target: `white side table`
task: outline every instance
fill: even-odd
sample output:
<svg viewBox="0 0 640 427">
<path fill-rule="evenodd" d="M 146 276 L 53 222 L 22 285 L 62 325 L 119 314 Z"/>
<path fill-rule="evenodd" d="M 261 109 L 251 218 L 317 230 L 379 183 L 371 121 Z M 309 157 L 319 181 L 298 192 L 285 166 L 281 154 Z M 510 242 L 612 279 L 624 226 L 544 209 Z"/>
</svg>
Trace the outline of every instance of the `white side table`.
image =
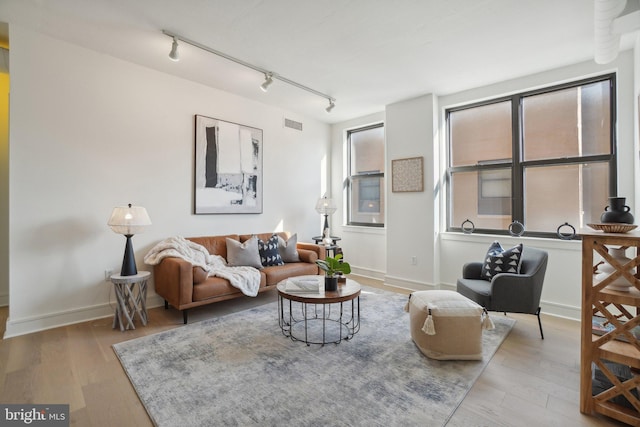
<svg viewBox="0 0 640 427">
<path fill-rule="evenodd" d="M 133 321 L 137 313 L 143 325 L 147 324 L 146 298 L 147 292 L 147 281 L 150 276 L 150 272 L 144 271 L 140 271 L 137 275 L 123 276 L 119 274 L 112 275 L 110 279 L 114 286 L 117 303 L 112 328 L 116 328 L 118 324 L 122 332 L 126 329 L 135 329 Z"/>
</svg>

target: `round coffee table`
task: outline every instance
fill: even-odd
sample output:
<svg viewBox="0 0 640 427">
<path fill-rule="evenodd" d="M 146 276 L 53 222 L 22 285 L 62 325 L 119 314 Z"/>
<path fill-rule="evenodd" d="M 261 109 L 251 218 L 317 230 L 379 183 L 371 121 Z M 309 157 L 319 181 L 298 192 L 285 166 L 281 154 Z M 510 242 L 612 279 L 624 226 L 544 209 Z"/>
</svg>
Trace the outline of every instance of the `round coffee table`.
<svg viewBox="0 0 640 427">
<path fill-rule="evenodd" d="M 345 283 L 339 283 L 337 291 L 324 291 L 324 275 L 316 276 L 300 276 L 283 280 L 277 284 L 278 298 L 279 324 L 284 335 L 295 341 L 302 341 L 308 345 L 315 344 L 323 345 L 331 343 L 337 344 L 344 340 L 350 340 L 360 329 L 360 301 L 361 285 L 357 282 L 348 278 Z M 318 280 L 319 292 L 302 291 L 287 290 L 287 281 L 292 279 Z"/>
</svg>

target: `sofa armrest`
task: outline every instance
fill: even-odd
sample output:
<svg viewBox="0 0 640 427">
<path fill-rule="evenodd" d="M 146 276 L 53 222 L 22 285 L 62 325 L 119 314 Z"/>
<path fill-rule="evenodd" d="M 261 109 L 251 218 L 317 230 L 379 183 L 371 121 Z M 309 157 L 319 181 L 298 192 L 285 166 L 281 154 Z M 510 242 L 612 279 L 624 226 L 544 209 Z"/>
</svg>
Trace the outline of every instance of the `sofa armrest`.
<svg viewBox="0 0 640 427">
<path fill-rule="evenodd" d="M 317 257 L 316 259 L 320 259 L 321 260 L 325 259 L 326 255 L 326 251 L 325 247 L 317 244 L 309 243 L 297 243 L 297 247 L 301 260 L 303 260 L 301 251 L 311 251 L 315 253 Z M 315 259 L 311 261 L 303 261 L 306 262 L 315 262 Z"/>
<path fill-rule="evenodd" d="M 193 265 L 187 261 L 180 258 L 172 257 L 168 257 L 163 259 L 160 263 L 154 266 L 154 283 L 156 293 L 161 296 L 174 307 L 179 309 L 182 305 L 191 303 L 193 296 Z"/>
<path fill-rule="evenodd" d="M 302 249 L 298 249 L 299 258 L 301 262 L 310 263 L 314 263 L 318 258 L 318 253 L 312 250 Z"/>
<path fill-rule="evenodd" d="M 499 273 L 493 277 L 491 282 L 492 308 L 498 311 L 505 311 L 525 313 L 535 313 L 539 306 L 542 289 L 542 281 L 536 281 L 532 275 L 509 273 Z M 508 309 L 502 310 L 504 306 Z"/>
<path fill-rule="evenodd" d="M 481 278 L 483 263 L 481 262 L 470 262 L 465 264 L 464 264 L 463 268 L 462 275 L 464 279 L 479 279 Z"/>
</svg>

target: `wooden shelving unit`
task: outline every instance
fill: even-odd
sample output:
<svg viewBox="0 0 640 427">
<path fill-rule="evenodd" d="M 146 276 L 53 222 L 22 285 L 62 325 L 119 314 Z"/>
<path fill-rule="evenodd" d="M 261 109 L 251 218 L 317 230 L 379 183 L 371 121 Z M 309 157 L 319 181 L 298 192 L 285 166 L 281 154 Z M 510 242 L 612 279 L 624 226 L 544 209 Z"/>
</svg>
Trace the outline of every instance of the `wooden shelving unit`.
<svg viewBox="0 0 640 427">
<path fill-rule="evenodd" d="M 640 264 L 640 236 L 638 232 L 619 234 L 604 233 L 591 230 L 581 230 L 582 239 L 582 312 L 580 410 L 584 414 L 600 413 L 631 425 L 640 425 L 640 402 L 630 390 L 640 388 L 640 343 L 629 331 L 634 327 L 640 325 L 640 274 L 637 268 Z M 604 373 L 613 386 L 597 395 L 593 395 L 592 378 L 594 365 Z M 602 336 L 592 334 L 592 319 L 595 314 L 606 317 L 616 329 Z M 637 373 L 627 380 L 621 382 L 604 363 L 605 360 L 628 366 Z M 610 275 L 598 282 L 594 277 L 594 260 L 601 258 L 615 269 Z M 632 248 L 626 252 L 632 260 L 623 265 L 609 255 L 607 247 L 623 247 Z M 627 291 L 611 290 L 606 287 L 620 276 L 624 276 L 633 286 Z M 610 402 L 611 398 L 623 395 L 635 409 L 632 409 Z M 624 336 L 628 342 L 620 340 Z"/>
</svg>

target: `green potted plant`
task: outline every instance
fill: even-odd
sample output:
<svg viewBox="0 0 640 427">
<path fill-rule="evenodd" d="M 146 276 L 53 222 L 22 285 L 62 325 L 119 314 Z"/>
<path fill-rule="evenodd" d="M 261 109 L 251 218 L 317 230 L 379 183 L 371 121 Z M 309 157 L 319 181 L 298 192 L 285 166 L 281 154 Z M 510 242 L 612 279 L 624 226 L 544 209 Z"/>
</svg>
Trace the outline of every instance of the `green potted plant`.
<svg viewBox="0 0 640 427">
<path fill-rule="evenodd" d="M 351 270 L 349 263 L 342 261 L 343 255 L 338 253 L 335 257 L 331 257 L 327 256 L 324 260 L 316 260 L 316 264 L 325 272 L 325 291 L 337 291 L 338 273 L 343 274 L 349 274 Z"/>
</svg>

